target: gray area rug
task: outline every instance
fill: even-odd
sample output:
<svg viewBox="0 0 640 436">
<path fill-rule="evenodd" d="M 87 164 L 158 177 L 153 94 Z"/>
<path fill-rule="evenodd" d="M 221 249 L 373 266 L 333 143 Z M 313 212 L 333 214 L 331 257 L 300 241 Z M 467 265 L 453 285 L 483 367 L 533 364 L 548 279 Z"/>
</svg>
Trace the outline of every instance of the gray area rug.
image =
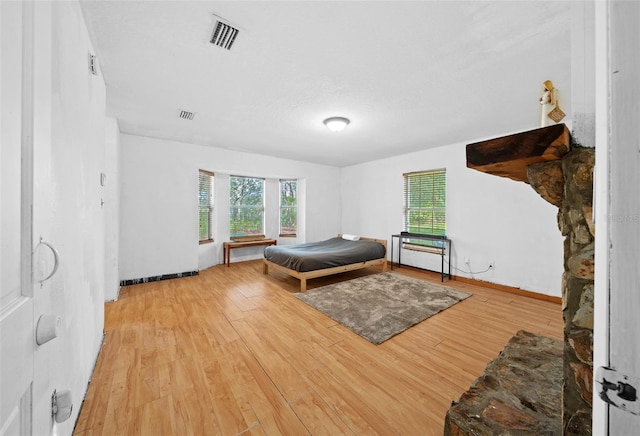
<svg viewBox="0 0 640 436">
<path fill-rule="evenodd" d="M 440 285 L 388 272 L 375 274 L 295 294 L 297 298 L 325 314 L 369 341 L 377 345 L 420 322 L 470 296 L 472 294 Z"/>
</svg>

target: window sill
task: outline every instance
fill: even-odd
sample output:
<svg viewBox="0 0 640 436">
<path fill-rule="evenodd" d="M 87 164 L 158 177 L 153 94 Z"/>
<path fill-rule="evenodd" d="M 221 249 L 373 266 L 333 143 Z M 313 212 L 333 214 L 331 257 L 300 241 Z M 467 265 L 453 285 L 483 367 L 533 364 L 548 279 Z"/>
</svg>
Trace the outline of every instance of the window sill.
<svg viewBox="0 0 640 436">
<path fill-rule="evenodd" d="M 297 237 L 297 234 L 279 234 L 279 237 L 288 238 L 293 238 Z"/>
<path fill-rule="evenodd" d="M 236 242 L 243 242 L 256 241 L 266 239 L 265 235 L 263 234 L 246 234 L 248 235 L 236 236 L 232 236 L 231 235 L 230 240 Z"/>
<path fill-rule="evenodd" d="M 199 241 L 199 245 L 208 244 L 208 243 L 212 243 L 215 241 L 212 239 L 208 239 L 206 240 L 201 240 Z"/>
</svg>

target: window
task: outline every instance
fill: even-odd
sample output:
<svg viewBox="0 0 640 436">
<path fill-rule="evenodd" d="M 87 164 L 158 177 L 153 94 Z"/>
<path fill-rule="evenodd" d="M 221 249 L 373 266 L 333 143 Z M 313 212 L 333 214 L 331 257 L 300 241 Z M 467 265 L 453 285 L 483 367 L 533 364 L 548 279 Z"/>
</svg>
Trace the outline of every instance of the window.
<svg viewBox="0 0 640 436">
<path fill-rule="evenodd" d="M 444 236 L 446 232 L 446 169 L 408 173 L 404 174 L 404 230 L 408 232 Z M 439 242 L 413 240 L 409 242 L 416 245 L 439 246 Z"/>
<path fill-rule="evenodd" d="M 199 205 L 199 243 L 213 242 L 212 222 L 213 216 L 213 184 L 214 174 L 204 170 L 199 170 L 199 191 L 198 195 Z"/>
<path fill-rule="evenodd" d="M 280 180 L 280 236 L 296 236 L 297 226 L 297 180 Z"/>
<path fill-rule="evenodd" d="M 230 176 L 230 237 L 237 237 L 259 235 L 264 235 L 264 179 L 260 178 L 255 178 L 235 176 Z"/>
</svg>

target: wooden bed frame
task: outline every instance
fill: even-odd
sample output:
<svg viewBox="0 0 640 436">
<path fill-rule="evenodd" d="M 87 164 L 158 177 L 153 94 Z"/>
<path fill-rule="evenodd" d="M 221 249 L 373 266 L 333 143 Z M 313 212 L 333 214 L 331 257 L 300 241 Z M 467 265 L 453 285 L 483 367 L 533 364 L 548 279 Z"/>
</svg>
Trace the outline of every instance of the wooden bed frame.
<svg viewBox="0 0 640 436">
<path fill-rule="evenodd" d="M 366 240 L 378 242 L 385 247 L 385 256 L 382 258 L 335 267 L 305 272 L 299 272 L 295 270 L 287 268 L 269 261 L 263 258 L 263 274 L 268 274 L 270 267 L 276 270 L 287 274 L 300 280 L 300 292 L 305 292 L 307 289 L 307 280 L 309 279 L 321 277 L 359 269 L 377 266 L 381 266 L 382 273 L 387 271 L 387 240 L 377 239 L 373 238 L 361 237 L 360 240 Z M 340 233 L 337 237 L 343 237 Z"/>
</svg>

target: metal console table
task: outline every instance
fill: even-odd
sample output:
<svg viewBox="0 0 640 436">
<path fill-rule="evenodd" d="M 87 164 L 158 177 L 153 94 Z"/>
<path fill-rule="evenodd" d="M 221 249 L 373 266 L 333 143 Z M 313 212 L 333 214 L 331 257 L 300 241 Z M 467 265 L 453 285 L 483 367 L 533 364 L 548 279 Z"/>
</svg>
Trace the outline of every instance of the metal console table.
<svg viewBox="0 0 640 436">
<path fill-rule="evenodd" d="M 399 234 L 395 234 L 391 236 L 391 268 L 393 268 L 393 252 L 394 238 L 398 238 L 398 267 L 401 267 L 401 255 L 403 240 L 410 239 L 431 241 L 441 243 L 437 245 L 429 246 L 430 250 L 424 252 L 438 254 L 441 256 L 441 282 L 443 282 L 446 275 L 451 280 L 451 240 L 445 236 L 420 234 L 406 232 L 402 232 Z M 444 263 L 445 254 L 448 255 L 448 272 L 445 274 Z"/>
</svg>

